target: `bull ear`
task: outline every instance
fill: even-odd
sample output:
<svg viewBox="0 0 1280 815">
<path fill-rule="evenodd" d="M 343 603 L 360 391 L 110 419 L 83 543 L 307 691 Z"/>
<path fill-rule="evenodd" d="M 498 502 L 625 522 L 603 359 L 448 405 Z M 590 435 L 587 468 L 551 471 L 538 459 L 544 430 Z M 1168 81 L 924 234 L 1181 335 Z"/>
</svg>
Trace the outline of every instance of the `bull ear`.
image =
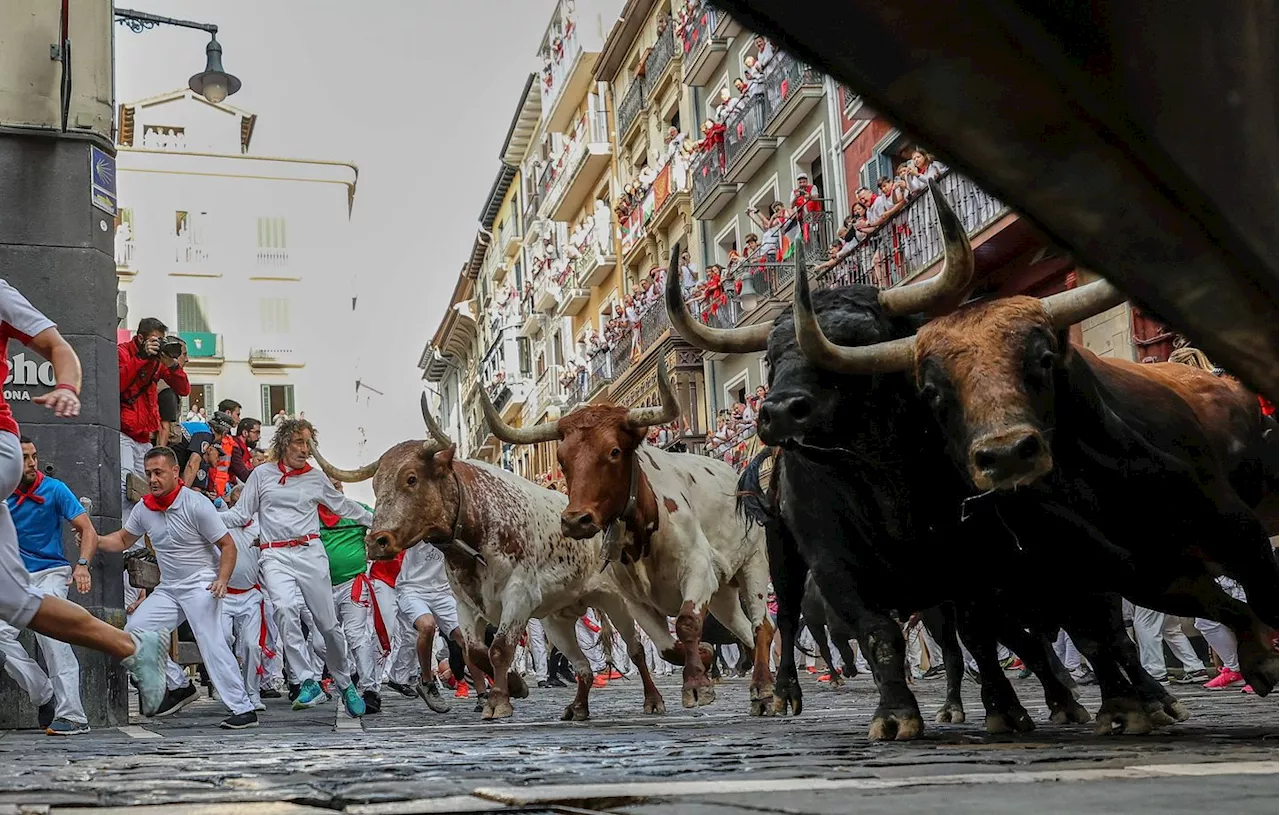
<svg viewBox="0 0 1280 815">
<path fill-rule="evenodd" d="M 456 444 L 450 444 L 449 446 L 436 452 L 432 456 L 432 461 L 434 465 L 443 469 L 451 468 L 456 451 Z"/>
</svg>

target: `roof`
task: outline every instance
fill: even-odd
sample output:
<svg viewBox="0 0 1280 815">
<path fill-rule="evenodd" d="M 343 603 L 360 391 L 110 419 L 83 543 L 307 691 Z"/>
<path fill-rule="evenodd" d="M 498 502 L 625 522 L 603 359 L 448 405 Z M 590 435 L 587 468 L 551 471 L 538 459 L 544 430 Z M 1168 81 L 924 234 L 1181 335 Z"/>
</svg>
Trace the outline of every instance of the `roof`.
<svg viewBox="0 0 1280 815">
<path fill-rule="evenodd" d="M 182 88 L 157 95 L 119 105 L 119 118 L 123 125 L 118 136 L 118 144 L 122 146 L 134 146 L 134 110 L 139 107 L 147 107 L 186 98 L 240 117 L 241 121 L 240 143 L 242 152 L 248 151 L 256 122 L 257 115 L 224 102 L 214 103 L 186 88 Z"/>
<path fill-rule="evenodd" d="M 468 262 L 464 266 L 464 274 L 472 280 L 477 279 L 490 243 L 490 238 L 483 232 L 477 231 Z M 488 224 L 492 226 L 492 219 Z"/>
<path fill-rule="evenodd" d="M 541 114 L 541 84 L 537 82 L 535 73 L 530 73 L 520 96 L 518 104 L 499 155 L 501 161 L 505 164 L 517 166 L 521 163 L 530 145 Z"/>
<path fill-rule="evenodd" d="M 485 230 L 491 230 L 504 200 L 518 169 L 514 166 L 502 163 L 487 196 L 479 219 Z"/>
<path fill-rule="evenodd" d="M 617 21 L 606 39 L 600 56 L 596 64 L 592 77 L 597 81 L 611 82 L 619 71 L 630 48 L 641 32 L 658 0 L 628 0 Z"/>
<path fill-rule="evenodd" d="M 437 383 L 447 375 L 449 363 L 435 357 L 432 349 L 438 349 L 443 357 L 458 365 L 468 356 L 476 326 L 474 318 L 454 307 L 466 301 L 472 290 L 472 280 L 464 266 L 460 271 L 447 309 L 431 341 L 424 350 L 417 366 L 424 371 L 423 378 Z"/>
</svg>

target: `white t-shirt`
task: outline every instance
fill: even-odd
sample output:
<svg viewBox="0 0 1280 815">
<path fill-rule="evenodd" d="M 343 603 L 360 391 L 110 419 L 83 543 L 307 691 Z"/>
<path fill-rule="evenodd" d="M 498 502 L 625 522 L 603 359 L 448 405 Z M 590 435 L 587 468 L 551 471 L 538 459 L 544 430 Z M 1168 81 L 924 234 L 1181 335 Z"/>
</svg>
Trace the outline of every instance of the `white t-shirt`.
<svg viewBox="0 0 1280 815">
<path fill-rule="evenodd" d="M 253 470 L 235 507 L 223 512 L 223 519 L 228 526 L 241 526 L 256 514 L 261 528 L 259 536 L 264 543 L 293 540 L 319 533 L 318 505 L 323 504 L 336 514 L 372 528 L 372 513 L 336 489 L 322 471 L 313 468 L 301 474 L 287 476 L 277 463 L 266 462 Z"/>
<path fill-rule="evenodd" d="M 230 527 L 229 531 L 236 545 L 237 557 L 235 568 L 228 584 L 231 589 L 247 590 L 260 583 L 259 564 L 259 550 L 256 545 L 259 532 L 256 516 L 245 526 Z"/>
<path fill-rule="evenodd" d="M 162 585 L 177 583 L 196 575 L 217 570 L 221 552 L 215 544 L 229 532 L 211 501 L 207 497 L 184 486 L 166 511 L 153 511 L 141 502 L 134 507 L 124 527 L 130 534 L 140 537 L 147 534 L 156 553 Z"/>
<path fill-rule="evenodd" d="M 445 570 L 444 554 L 438 547 L 424 541 L 406 550 L 396 585 L 398 590 L 437 592 L 441 590 L 450 591 Z"/>
</svg>

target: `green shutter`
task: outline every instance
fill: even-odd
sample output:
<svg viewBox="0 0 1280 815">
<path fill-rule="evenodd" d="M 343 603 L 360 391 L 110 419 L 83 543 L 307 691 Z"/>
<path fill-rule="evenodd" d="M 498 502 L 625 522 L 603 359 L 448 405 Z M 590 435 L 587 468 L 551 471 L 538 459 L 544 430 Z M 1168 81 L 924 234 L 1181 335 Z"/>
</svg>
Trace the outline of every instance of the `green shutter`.
<svg viewBox="0 0 1280 815">
<path fill-rule="evenodd" d="M 285 400 L 285 412 L 291 417 L 296 417 L 294 397 L 294 385 L 283 385 Z"/>
<path fill-rule="evenodd" d="M 259 420 L 266 424 L 270 424 L 273 418 L 270 402 L 270 385 L 261 385 L 262 418 Z"/>
<path fill-rule="evenodd" d="M 199 333 L 210 333 L 209 322 L 205 313 L 202 298 L 195 294 L 179 293 L 177 297 L 177 330 L 180 334 L 184 332 Z"/>
</svg>

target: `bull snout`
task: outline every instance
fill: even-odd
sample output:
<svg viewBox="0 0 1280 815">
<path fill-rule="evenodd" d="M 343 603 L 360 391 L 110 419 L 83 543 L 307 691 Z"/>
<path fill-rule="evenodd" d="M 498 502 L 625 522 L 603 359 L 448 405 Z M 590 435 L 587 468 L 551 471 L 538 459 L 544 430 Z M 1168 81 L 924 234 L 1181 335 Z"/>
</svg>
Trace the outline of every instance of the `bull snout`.
<svg viewBox="0 0 1280 815">
<path fill-rule="evenodd" d="M 561 520 L 562 534 L 567 537 L 579 540 L 591 538 L 600 532 L 600 525 L 593 512 L 574 509 L 566 509 L 562 514 Z"/>
<path fill-rule="evenodd" d="M 761 404 L 758 413 L 758 435 L 766 444 L 777 445 L 789 440 L 798 440 L 802 439 L 812 423 L 814 413 L 809 399 L 803 395 L 785 396 L 771 396 Z"/>
<path fill-rule="evenodd" d="M 976 486 L 981 489 L 1009 489 L 1031 483 L 1052 469 L 1052 461 L 1049 450 L 1041 434 L 1031 427 L 980 439 L 971 445 L 970 458 L 971 471 Z"/>
<path fill-rule="evenodd" d="M 366 547 L 369 560 L 384 560 L 394 558 L 400 550 L 396 536 L 393 532 L 375 530 L 366 536 Z"/>
</svg>

